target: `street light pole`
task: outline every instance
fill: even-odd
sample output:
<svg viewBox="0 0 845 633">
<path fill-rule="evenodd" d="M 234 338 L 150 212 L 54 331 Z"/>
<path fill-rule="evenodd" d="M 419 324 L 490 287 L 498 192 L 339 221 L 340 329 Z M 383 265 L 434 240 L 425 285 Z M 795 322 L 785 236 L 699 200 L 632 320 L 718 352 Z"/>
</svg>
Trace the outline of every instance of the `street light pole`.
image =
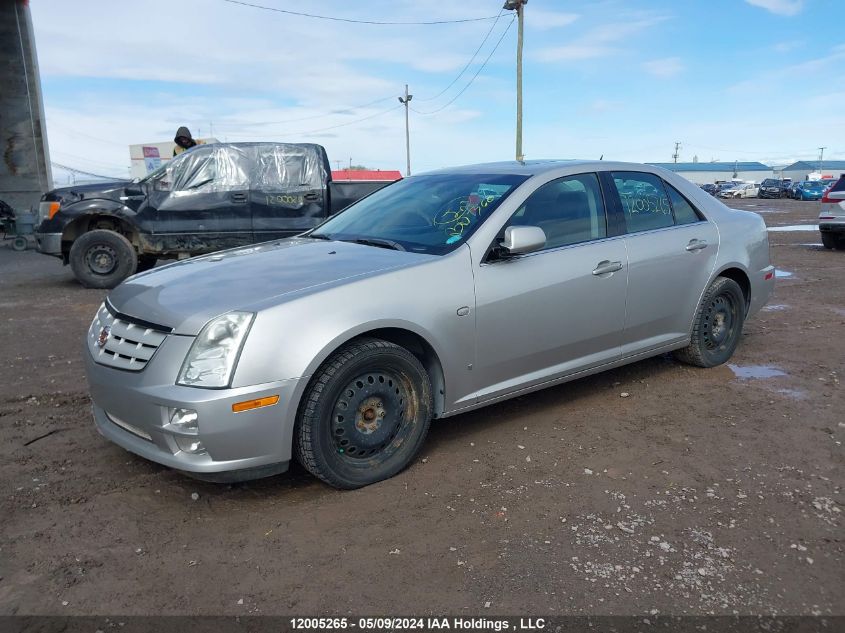
<svg viewBox="0 0 845 633">
<path fill-rule="evenodd" d="M 413 96 L 408 93 L 408 86 L 406 83 L 405 88 L 405 95 L 404 100 L 402 97 L 398 97 L 399 101 L 405 106 L 405 117 L 406 139 L 406 176 L 411 176 L 410 155 L 409 124 L 409 104 Z"/>
<path fill-rule="evenodd" d="M 819 147 L 820 152 L 819 159 L 819 173 L 823 172 L 823 153 L 826 148 L 827 147 Z"/>
<path fill-rule="evenodd" d="M 516 160 L 520 162 L 524 160 L 522 137 L 522 71 L 523 41 L 523 22 L 524 6 L 528 0 L 506 0 L 503 8 L 506 10 L 515 10 L 517 13 L 518 27 L 517 50 L 517 88 L 516 139 Z"/>
</svg>

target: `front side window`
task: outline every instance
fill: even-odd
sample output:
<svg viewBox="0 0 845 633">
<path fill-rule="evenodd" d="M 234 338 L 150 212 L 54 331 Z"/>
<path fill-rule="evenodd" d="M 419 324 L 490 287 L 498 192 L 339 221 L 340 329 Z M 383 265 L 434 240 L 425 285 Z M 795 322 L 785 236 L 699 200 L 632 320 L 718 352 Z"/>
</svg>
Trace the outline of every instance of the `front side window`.
<svg viewBox="0 0 845 633">
<path fill-rule="evenodd" d="M 632 233 L 670 227 L 674 224 L 670 201 L 661 179 L 653 174 L 638 172 L 613 172 L 612 176 L 621 200 L 623 213 L 626 223 L 628 233 Z"/>
<path fill-rule="evenodd" d="M 546 250 L 607 237 L 607 229 L 605 209 L 598 179 L 595 174 L 589 173 L 562 178 L 548 183 L 542 186 L 529 196 L 504 227 L 520 225 L 541 227 L 546 235 Z"/>
<path fill-rule="evenodd" d="M 318 227 L 310 235 L 344 241 L 378 240 L 408 251 L 439 255 L 452 251 L 465 241 L 527 177 L 518 175 L 453 173 L 418 176 L 398 181 L 353 204 Z"/>
</svg>

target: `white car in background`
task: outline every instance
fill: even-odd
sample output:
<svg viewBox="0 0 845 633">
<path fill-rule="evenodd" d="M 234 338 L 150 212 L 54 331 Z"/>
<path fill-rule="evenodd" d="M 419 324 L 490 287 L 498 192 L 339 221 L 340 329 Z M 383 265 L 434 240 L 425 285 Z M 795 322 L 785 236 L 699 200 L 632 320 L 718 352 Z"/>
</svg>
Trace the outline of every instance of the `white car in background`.
<svg viewBox="0 0 845 633">
<path fill-rule="evenodd" d="M 819 217 L 819 228 L 823 245 L 828 249 L 845 250 L 845 173 L 840 178 L 824 191 L 821 201 L 821 211 Z"/>
<path fill-rule="evenodd" d="M 759 185 L 752 183 L 743 183 L 722 191 L 719 194 L 720 197 L 727 198 L 742 198 L 757 197 L 759 192 Z"/>
</svg>

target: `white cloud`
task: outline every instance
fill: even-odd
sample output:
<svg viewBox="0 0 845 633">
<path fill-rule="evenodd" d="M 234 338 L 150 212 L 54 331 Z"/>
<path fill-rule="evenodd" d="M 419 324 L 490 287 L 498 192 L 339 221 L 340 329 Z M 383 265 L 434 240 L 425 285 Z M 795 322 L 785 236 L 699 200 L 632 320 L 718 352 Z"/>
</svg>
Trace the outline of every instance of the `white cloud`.
<svg viewBox="0 0 845 633">
<path fill-rule="evenodd" d="M 791 16 L 798 14 L 803 8 L 804 0 L 746 0 L 747 3 L 767 10 L 778 15 Z"/>
<path fill-rule="evenodd" d="M 653 60 L 643 63 L 643 66 L 647 72 L 658 77 L 663 77 L 668 78 L 676 75 L 683 71 L 685 67 L 680 58 L 676 57 L 670 57 L 666 58 Z"/>
<path fill-rule="evenodd" d="M 533 7 L 525 11 L 525 25 L 527 29 L 546 30 L 567 26 L 576 21 L 581 16 L 573 13 L 564 13 L 535 8 Z"/>
<path fill-rule="evenodd" d="M 804 43 L 799 40 L 792 40 L 788 41 L 784 41 L 774 44 L 771 48 L 775 51 L 781 53 L 789 52 L 798 48 L 802 47 Z"/>
<path fill-rule="evenodd" d="M 567 44 L 560 46 L 542 47 L 531 56 L 538 61 L 547 62 L 566 62 L 605 57 L 623 52 L 633 36 L 665 20 L 665 17 L 652 17 L 632 20 L 628 22 L 616 22 L 600 25 L 587 30 Z"/>
</svg>

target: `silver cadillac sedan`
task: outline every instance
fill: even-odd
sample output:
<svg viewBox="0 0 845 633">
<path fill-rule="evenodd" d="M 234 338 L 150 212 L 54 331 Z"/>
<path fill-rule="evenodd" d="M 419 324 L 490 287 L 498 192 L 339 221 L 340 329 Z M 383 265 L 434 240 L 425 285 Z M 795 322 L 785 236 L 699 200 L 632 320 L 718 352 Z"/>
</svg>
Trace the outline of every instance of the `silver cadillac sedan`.
<svg viewBox="0 0 845 633">
<path fill-rule="evenodd" d="M 708 368 L 728 361 L 740 341 L 744 321 L 763 307 L 774 287 L 765 222 L 757 214 L 733 210 L 672 172 L 640 164 L 587 161 L 539 161 L 486 164 L 438 171 L 401 180 L 356 203 L 304 235 L 174 263 L 130 278 L 110 294 L 90 325 L 85 356 L 96 425 L 103 435 L 132 453 L 202 478 L 227 482 L 283 472 L 294 457 L 313 475 L 338 488 L 357 488 L 395 475 L 411 462 L 425 440 L 431 419 L 451 416 L 671 350 L 683 362 Z"/>
</svg>

